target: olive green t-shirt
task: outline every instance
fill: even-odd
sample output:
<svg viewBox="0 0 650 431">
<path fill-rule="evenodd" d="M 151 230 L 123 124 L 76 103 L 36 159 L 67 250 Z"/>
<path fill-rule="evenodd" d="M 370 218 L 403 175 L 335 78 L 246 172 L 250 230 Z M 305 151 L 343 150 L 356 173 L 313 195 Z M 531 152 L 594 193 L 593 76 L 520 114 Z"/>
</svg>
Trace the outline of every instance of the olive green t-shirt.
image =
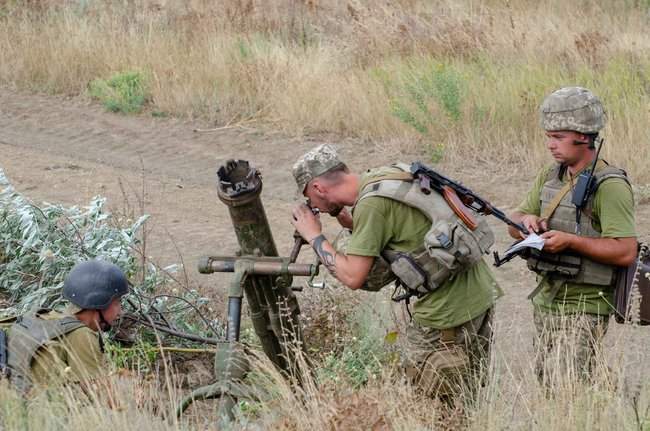
<svg viewBox="0 0 650 431">
<path fill-rule="evenodd" d="M 631 188 L 627 182 L 619 178 L 611 178 L 602 182 L 598 188 L 593 198 L 593 218 L 592 225 L 596 230 L 600 230 L 602 238 L 614 238 L 635 237 L 634 200 Z M 539 276 L 538 281 L 540 292 L 533 299 L 533 304 L 543 310 L 558 313 L 572 313 L 583 312 L 593 314 L 607 315 L 612 312 L 613 296 L 613 289 L 601 286 L 588 284 L 577 284 L 568 282 L 561 286 L 554 298 L 552 294 L 554 290 L 546 278 Z M 552 165 L 545 168 L 539 173 L 526 197 L 518 207 L 516 211 L 539 216 L 541 213 L 541 192 L 548 175 L 556 166 Z M 570 180 L 568 171 L 562 179 L 563 184 Z"/>
<path fill-rule="evenodd" d="M 88 327 L 83 326 L 69 333 L 57 340 L 53 340 L 39 350 L 33 359 L 31 369 L 34 386 L 44 386 L 89 380 L 105 373 L 105 367 L 104 356 L 100 346 L 99 335 Z M 65 314 L 52 311 L 40 317 L 49 320 L 64 318 Z"/>
<path fill-rule="evenodd" d="M 422 246 L 424 237 L 431 225 L 430 220 L 420 211 L 403 203 L 387 198 L 374 196 L 360 200 L 354 209 L 352 234 L 346 250 L 347 255 L 379 256 L 382 250 L 389 249 L 397 251 L 410 252 Z M 451 278 L 435 291 L 418 300 L 413 306 L 413 318 L 422 325 L 440 329 L 455 327 L 476 317 L 490 308 L 502 293 L 491 271 L 483 260 Z M 361 190 L 370 177 L 384 173 L 395 172 L 395 168 L 380 168 L 368 172 L 361 177 Z"/>
</svg>

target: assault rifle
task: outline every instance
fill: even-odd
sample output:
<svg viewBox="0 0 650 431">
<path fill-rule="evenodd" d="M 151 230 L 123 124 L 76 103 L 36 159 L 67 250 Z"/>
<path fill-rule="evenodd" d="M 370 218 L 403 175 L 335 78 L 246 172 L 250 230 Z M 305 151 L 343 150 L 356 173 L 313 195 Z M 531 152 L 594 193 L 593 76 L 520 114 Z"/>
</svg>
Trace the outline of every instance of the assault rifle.
<svg viewBox="0 0 650 431">
<path fill-rule="evenodd" d="M 410 171 L 414 178 L 419 180 L 420 186 L 423 193 L 430 194 L 433 189 L 442 195 L 453 210 L 472 231 L 479 225 L 470 212 L 465 209 L 468 208 L 480 214 L 493 216 L 510 226 L 527 235 L 529 234 L 528 230 L 520 223 L 515 222 L 506 216 L 504 212 L 500 210 L 461 184 L 454 181 L 444 176 L 419 162 L 415 162 L 411 164 Z"/>
</svg>

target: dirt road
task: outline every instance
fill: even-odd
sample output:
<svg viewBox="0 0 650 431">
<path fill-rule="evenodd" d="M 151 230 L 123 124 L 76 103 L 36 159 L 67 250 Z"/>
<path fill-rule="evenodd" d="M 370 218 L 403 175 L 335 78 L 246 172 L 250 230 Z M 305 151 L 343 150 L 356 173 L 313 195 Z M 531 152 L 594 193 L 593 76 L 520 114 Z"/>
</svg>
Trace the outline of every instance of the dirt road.
<svg viewBox="0 0 650 431">
<path fill-rule="evenodd" d="M 36 202 L 47 201 L 67 204 L 85 204 L 92 196 L 100 194 L 108 197 L 110 205 L 119 212 L 139 212 L 144 184 L 144 211 L 152 216 L 150 242 L 151 255 L 164 262 L 175 262 L 178 258 L 173 242 L 188 263 L 207 251 L 234 251 L 235 240 L 225 208 L 216 198 L 215 171 L 220 164 L 230 158 L 248 159 L 263 172 L 265 186 L 264 201 L 281 249 L 289 249 L 289 241 L 285 245 L 278 239 L 291 233 L 287 215 L 295 200 L 295 188 L 290 172 L 291 165 L 298 155 L 317 143 L 312 140 L 291 139 L 280 135 L 264 135 L 252 129 L 228 129 L 207 133 L 194 133 L 194 127 L 211 127 L 205 124 L 140 117 L 128 117 L 106 113 L 98 106 L 62 98 L 20 94 L 2 90 L 0 94 L 0 163 L 17 189 Z M 368 160 L 387 161 L 389 156 L 375 157 L 372 149 L 360 150 L 350 143 L 342 143 L 343 154 L 354 163 Z"/>
<path fill-rule="evenodd" d="M 85 204 L 95 195 L 106 195 L 114 212 L 128 215 L 143 212 L 150 214 L 147 253 L 163 265 L 183 261 L 193 283 L 219 297 L 226 280 L 217 276 L 201 276 L 195 270 L 198 257 L 208 253 L 232 254 L 236 249 L 236 242 L 225 207 L 216 199 L 215 170 L 224 161 L 231 158 L 247 159 L 262 171 L 264 179 L 263 200 L 281 253 L 289 253 L 292 229 L 288 221 L 288 214 L 296 199 L 290 169 L 296 157 L 323 140 L 313 138 L 299 139 L 242 128 L 224 129 L 206 133 L 195 133 L 192 129 L 212 127 L 203 123 L 168 119 L 156 119 L 145 116 L 129 117 L 107 113 L 99 106 L 76 99 L 25 94 L 0 88 L 0 165 L 18 190 L 37 203 L 45 201 L 66 204 Z M 497 276 L 506 293 L 499 305 L 498 324 L 508 331 L 515 331 L 525 340 L 532 332 L 530 303 L 524 298 L 533 285 L 533 278 L 520 261 L 497 270 Z M 534 172 L 514 172 L 507 175 L 498 167 L 472 166 L 460 170 L 441 165 L 443 171 L 450 172 L 506 210 L 518 200 L 528 185 Z M 353 140 L 336 142 L 353 169 L 361 169 L 399 159 L 407 161 L 416 156 Z M 650 204 L 638 208 L 639 233 L 650 232 Z M 492 222 L 499 239 L 496 249 L 503 250 L 510 242 L 497 222 Z M 510 350 L 508 337 L 501 337 L 505 355 Z M 335 225 L 327 221 L 327 232 L 335 232 Z M 646 330 L 644 341 L 648 346 L 648 335 Z"/>
</svg>

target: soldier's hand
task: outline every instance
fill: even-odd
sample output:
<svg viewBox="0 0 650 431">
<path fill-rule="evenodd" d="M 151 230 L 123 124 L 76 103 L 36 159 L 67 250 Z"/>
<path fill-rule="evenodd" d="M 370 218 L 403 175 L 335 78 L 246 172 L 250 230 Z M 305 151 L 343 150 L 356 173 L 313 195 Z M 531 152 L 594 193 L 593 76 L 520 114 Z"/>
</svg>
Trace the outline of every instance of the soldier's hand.
<svg viewBox="0 0 650 431">
<path fill-rule="evenodd" d="M 557 253 L 571 247 L 572 242 L 575 235 L 565 232 L 553 230 L 542 233 L 541 237 L 545 239 L 543 250 L 552 253 Z"/>
<path fill-rule="evenodd" d="M 305 204 L 300 204 L 293 208 L 291 223 L 302 237 L 308 242 L 322 233 L 322 227 L 319 216 L 314 214 L 310 208 Z"/>
<path fill-rule="evenodd" d="M 535 215 L 529 215 L 531 214 L 522 216 L 521 222 L 526 229 L 530 232 L 538 233 L 543 232 L 547 230 L 547 223 L 546 219 L 541 218 Z M 525 236 L 522 232 L 521 235 L 523 239 Z"/>
<path fill-rule="evenodd" d="M 353 225 L 353 220 L 351 215 L 349 211 L 345 208 L 343 208 L 336 217 L 337 220 L 342 227 L 346 228 L 351 230 Z"/>
</svg>

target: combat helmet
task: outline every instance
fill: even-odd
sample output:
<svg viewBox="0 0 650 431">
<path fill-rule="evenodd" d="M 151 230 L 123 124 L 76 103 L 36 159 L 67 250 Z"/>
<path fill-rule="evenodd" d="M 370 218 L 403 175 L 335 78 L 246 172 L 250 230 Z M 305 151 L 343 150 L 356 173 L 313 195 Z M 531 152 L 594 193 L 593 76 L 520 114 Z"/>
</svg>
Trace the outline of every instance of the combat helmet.
<svg viewBox="0 0 650 431">
<path fill-rule="evenodd" d="M 99 260 L 91 260 L 76 264 L 67 276 L 64 282 L 63 293 L 63 297 L 75 305 L 82 309 L 88 309 L 103 310 L 107 309 L 113 300 L 122 296 L 128 293 L 128 282 L 126 277 L 122 270 L 114 264 Z"/>
<path fill-rule="evenodd" d="M 600 99 L 587 89 L 582 87 L 564 87 L 547 96 L 540 108 L 540 122 L 543 129 L 547 131 L 574 131 L 585 134 L 596 134 L 605 126 L 605 112 Z"/>
</svg>

